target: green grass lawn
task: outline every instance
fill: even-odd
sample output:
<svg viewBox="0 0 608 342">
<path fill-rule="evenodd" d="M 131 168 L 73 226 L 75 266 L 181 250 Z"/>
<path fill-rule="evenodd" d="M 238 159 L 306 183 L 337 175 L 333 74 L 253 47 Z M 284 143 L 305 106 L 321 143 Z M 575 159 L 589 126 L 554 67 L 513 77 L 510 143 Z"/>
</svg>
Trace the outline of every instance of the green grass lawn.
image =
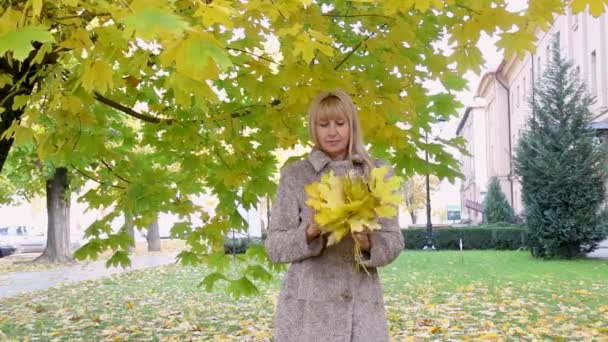
<svg viewBox="0 0 608 342">
<path fill-rule="evenodd" d="M 501 340 L 608 341 L 608 260 L 540 261 L 532 259 L 527 252 L 468 251 L 463 254 L 456 252 L 419 252 L 405 251 L 396 262 L 382 269 L 382 276 L 391 335 L 394 341 L 415 340 Z M 261 296 L 236 301 L 222 293 L 207 293 L 195 286 L 206 275 L 203 270 L 178 266 L 166 267 L 137 271 L 100 280 L 83 282 L 75 286 L 64 286 L 14 298 L 0 299 L 0 340 L 85 340 L 149 340 L 172 341 L 192 340 L 231 341 L 265 341 L 270 339 L 276 296 L 280 279 L 263 287 Z"/>
</svg>

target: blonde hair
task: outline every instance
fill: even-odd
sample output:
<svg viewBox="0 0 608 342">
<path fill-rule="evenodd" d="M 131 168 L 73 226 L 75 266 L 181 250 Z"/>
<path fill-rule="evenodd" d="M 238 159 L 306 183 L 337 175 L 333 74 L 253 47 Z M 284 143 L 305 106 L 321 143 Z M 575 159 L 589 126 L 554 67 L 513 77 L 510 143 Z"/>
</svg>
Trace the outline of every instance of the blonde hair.
<svg viewBox="0 0 608 342">
<path fill-rule="evenodd" d="M 349 123 L 350 130 L 350 134 L 347 157 L 352 162 L 363 162 L 366 177 L 370 170 L 375 166 L 363 143 L 362 132 L 358 117 L 357 111 L 352 99 L 345 91 L 338 90 L 336 91 L 328 91 L 319 93 L 309 106 L 308 117 L 308 122 L 310 135 L 316 147 L 320 149 L 321 146 L 318 140 L 316 132 L 316 122 L 320 119 L 334 119 L 341 115 L 345 115 Z M 359 156 L 362 160 L 352 160 L 355 154 Z"/>
</svg>

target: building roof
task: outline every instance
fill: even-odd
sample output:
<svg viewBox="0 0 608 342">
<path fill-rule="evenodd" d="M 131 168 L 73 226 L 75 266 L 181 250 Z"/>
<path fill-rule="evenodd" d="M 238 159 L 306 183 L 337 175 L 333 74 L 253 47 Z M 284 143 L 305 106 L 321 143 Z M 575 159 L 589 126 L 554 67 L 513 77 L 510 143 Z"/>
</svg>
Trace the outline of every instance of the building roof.
<svg viewBox="0 0 608 342">
<path fill-rule="evenodd" d="M 481 106 L 470 106 L 466 107 L 464 115 L 460 121 L 457 128 L 456 133 L 457 136 L 459 136 L 462 129 L 468 118 L 470 114 L 469 114 L 472 109 L 479 108 L 484 108 Z"/>
<path fill-rule="evenodd" d="M 466 107 L 464 115 L 457 126 L 456 135 L 459 136 L 462 129 L 463 128 L 466 121 L 468 118 L 470 110 L 471 112 L 472 107 Z"/>
</svg>

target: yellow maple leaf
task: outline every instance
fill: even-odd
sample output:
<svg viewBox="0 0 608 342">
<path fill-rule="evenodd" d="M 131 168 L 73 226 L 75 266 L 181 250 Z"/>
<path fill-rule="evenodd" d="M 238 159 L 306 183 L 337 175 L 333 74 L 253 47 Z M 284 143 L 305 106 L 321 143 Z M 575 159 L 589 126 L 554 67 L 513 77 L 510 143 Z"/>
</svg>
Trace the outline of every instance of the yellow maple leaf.
<svg viewBox="0 0 608 342">
<path fill-rule="evenodd" d="M 399 177 L 386 177 L 389 167 L 373 168 L 368 182 L 363 177 L 350 173 L 341 177 L 336 177 L 332 171 L 322 176 L 319 182 L 305 186 L 305 190 L 308 195 L 307 204 L 317 211 L 313 218 L 325 233 L 329 233 L 328 246 L 340 242 L 348 233 L 372 231 L 382 229 L 377 218 L 382 217 L 390 218 L 396 216 L 397 212 L 396 206 L 401 201 L 397 190 L 401 187 Z"/>
<path fill-rule="evenodd" d="M 589 11 L 591 15 L 597 18 L 603 13 L 605 9 L 605 5 L 608 4 L 608 0 L 573 0 L 571 3 L 571 7 L 574 14 L 576 14 L 584 10 L 589 5 Z"/>
<path fill-rule="evenodd" d="M 398 191 L 400 187 L 401 181 L 400 177 L 394 176 L 384 179 L 389 170 L 389 166 L 382 166 L 384 167 L 375 168 L 371 171 L 370 178 L 370 189 L 372 194 L 381 201 L 382 205 L 398 205 L 401 201 L 401 197 Z"/>
<path fill-rule="evenodd" d="M 95 60 L 93 61 L 87 61 L 84 66 L 84 73 L 82 79 L 82 86 L 88 91 L 97 91 L 102 94 L 113 88 L 113 69 L 109 64 L 101 60 Z"/>
</svg>

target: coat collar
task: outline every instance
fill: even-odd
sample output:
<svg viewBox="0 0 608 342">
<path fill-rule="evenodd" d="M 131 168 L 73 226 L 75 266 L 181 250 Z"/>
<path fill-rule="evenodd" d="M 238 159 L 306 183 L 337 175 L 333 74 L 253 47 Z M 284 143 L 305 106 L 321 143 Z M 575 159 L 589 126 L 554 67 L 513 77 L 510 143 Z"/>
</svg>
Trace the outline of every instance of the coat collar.
<svg viewBox="0 0 608 342">
<path fill-rule="evenodd" d="M 324 152 L 315 146 L 308 155 L 308 159 L 311 164 L 316 172 L 318 173 L 323 170 L 326 165 L 330 163 L 338 163 L 349 162 L 358 163 L 362 163 L 362 158 L 360 158 L 358 154 L 353 154 L 350 160 L 338 161 L 334 161 Z"/>
</svg>

